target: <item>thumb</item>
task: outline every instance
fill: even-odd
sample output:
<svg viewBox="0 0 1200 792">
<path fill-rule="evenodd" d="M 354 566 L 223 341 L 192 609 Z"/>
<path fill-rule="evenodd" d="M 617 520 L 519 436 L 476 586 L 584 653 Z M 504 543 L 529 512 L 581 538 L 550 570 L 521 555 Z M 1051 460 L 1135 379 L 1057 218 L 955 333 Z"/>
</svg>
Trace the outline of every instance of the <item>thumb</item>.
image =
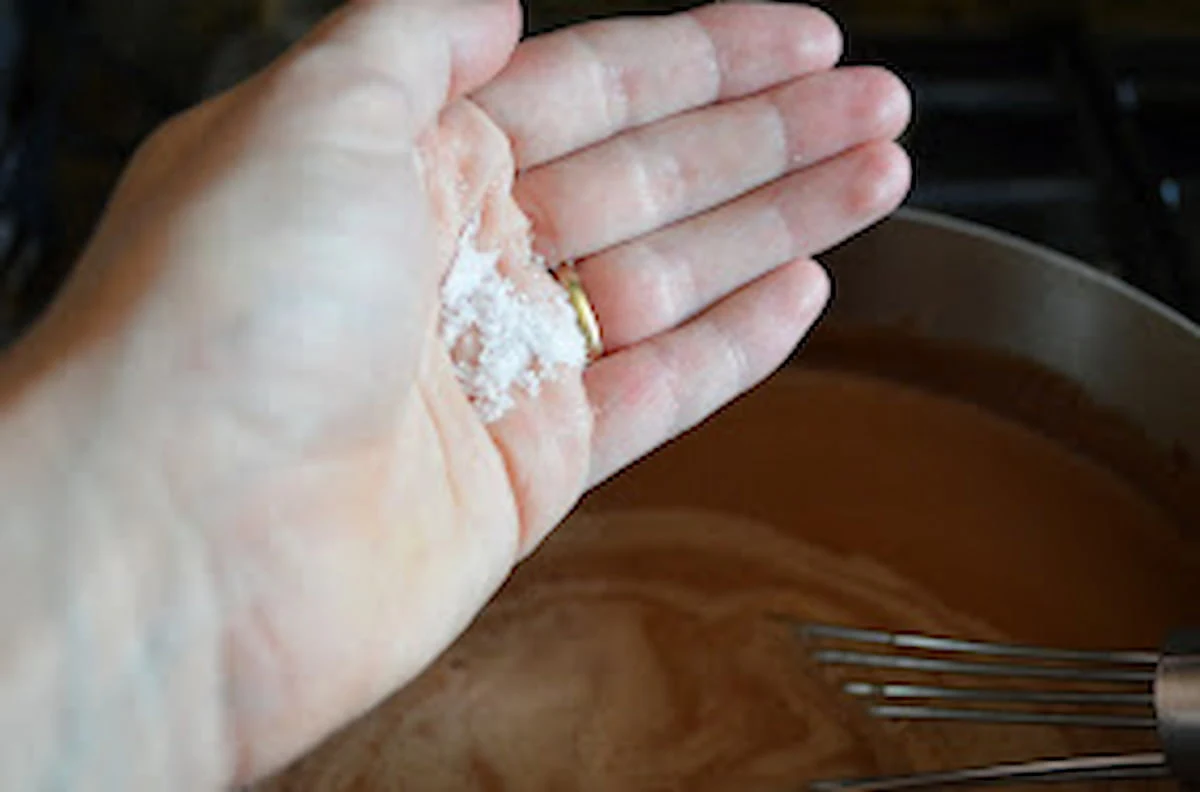
<svg viewBox="0 0 1200 792">
<path fill-rule="evenodd" d="M 391 81 L 404 88 L 413 125 L 420 128 L 434 120 L 439 110 L 449 101 L 478 88 L 497 74 L 511 55 L 521 32 L 521 9 L 519 0 L 352 0 L 318 26 L 277 65 L 281 68 L 311 56 Z"/>
</svg>

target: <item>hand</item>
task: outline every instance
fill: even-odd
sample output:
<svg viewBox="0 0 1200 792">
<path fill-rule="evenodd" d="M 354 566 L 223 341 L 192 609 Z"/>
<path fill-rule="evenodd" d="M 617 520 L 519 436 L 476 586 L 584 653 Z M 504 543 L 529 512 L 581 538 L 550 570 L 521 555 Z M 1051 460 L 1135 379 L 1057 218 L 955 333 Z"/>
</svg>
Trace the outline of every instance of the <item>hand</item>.
<svg viewBox="0 0 1200 792">
<path fill-rule="evenodd" d="M 530 552 L 588 488 L 702 419 L 776 369 L 822 310 L 829 286 L 811 257 L 892 211 L 908 189 L 908 160 L 892 141 L 908 122 L 908 96 L 897 79 L 877 69 L 837 69 L 840 41 L 834 23 L 814 9 L 787 5 L 727 4 L 665 18 L 601 22 L 517 43 L 520 10 L 509 0 L 361 0 L 348 6 L 266 73 L 170 122 L 138 153 L 71 285 L 18 356 L 23 377 L 70 369 L 87 383 L 59 399 L 90 465 L 122 465 L 101 495 L 126 524 L 153 533 L 168 524 L 198 540 L 221 626 L 226 728 L 241 781 L 272 770 L 418 673 L 458 635 L 522 556 Z M 493 424 L 483 424 L 464 395 L 437 333 L 438 285 L 466 220 L 484 210 L 483 244 L 515 256 L 524 249 L 520 207 L 532 219 L 535 244 L 549 260 L 575 259 L 602 326 L 608 354 L 582 372 L 568 372 Z M 559 288 L 539 272 L 525 286 L 534 291 Z"/>
</svg>

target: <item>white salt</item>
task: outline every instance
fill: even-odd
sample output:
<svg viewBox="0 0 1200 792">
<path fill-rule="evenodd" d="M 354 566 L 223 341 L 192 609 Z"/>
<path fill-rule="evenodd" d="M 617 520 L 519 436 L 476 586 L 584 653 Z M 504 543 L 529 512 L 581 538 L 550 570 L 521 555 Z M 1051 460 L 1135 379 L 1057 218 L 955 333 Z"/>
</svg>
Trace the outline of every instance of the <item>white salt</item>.
<svg viewBox="0 0 1200 792">
<path fill-rule="evenodd" d="M 466 225 L 459 239 L 455 256 L 442 285 L 440 334 L 453 362 L 458 381 L 485 423 L 495 422 L 515 406 L 515 394 L 520 391 L 536 397 L 543 382 L 557 378 L 565 369 L 581 369 L 586 361 L 586 344 L 573 310 L 564 292 L 557 288 L 543 297 L 533 298 L 517 290 L 513 282 L 499 272 L 500 252 L 479 250 L 476 243 L 481 219 L 477 216 Z"/>
</svg>

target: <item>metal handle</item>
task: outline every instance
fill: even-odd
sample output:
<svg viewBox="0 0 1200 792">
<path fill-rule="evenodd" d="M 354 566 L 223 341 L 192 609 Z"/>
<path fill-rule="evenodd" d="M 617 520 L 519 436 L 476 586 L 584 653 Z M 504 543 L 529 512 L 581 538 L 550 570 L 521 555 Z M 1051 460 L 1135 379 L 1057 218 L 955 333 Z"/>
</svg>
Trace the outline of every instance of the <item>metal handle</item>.
<svg viewBox="0 0 1200 792">
<path fill-rule="evenodd" d="M 1154 702 L 1160 740 L 1172 773 L 1183 786 L 1190 789 L 1200 788 L 1200 630 L 1188 629 L 1175 632 L 1168 640 L 1157 668 L 1154 689 Z"/>
</svg>

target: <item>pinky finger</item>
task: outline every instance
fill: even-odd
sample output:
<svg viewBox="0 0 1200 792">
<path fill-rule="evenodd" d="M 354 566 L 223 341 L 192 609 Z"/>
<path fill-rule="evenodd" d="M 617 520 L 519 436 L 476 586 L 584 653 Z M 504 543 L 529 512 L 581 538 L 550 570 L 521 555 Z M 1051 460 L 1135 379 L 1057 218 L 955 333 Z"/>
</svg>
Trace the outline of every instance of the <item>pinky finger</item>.
<svg viewBox="0 0 1200 792">
<path fill-rule="evenodd" d="M 694 426 L 767 377 L 783 363 L 823 310 L 829 296 L 829 280 L 822 267 L 810 260 L 799 260 L 775 269 L 720 302 L 686 324 L 598 361 L 585 372 L 585 383 L 595 416 L 589 487 L 593 487 L 652 450 Z"/>
</svg>

